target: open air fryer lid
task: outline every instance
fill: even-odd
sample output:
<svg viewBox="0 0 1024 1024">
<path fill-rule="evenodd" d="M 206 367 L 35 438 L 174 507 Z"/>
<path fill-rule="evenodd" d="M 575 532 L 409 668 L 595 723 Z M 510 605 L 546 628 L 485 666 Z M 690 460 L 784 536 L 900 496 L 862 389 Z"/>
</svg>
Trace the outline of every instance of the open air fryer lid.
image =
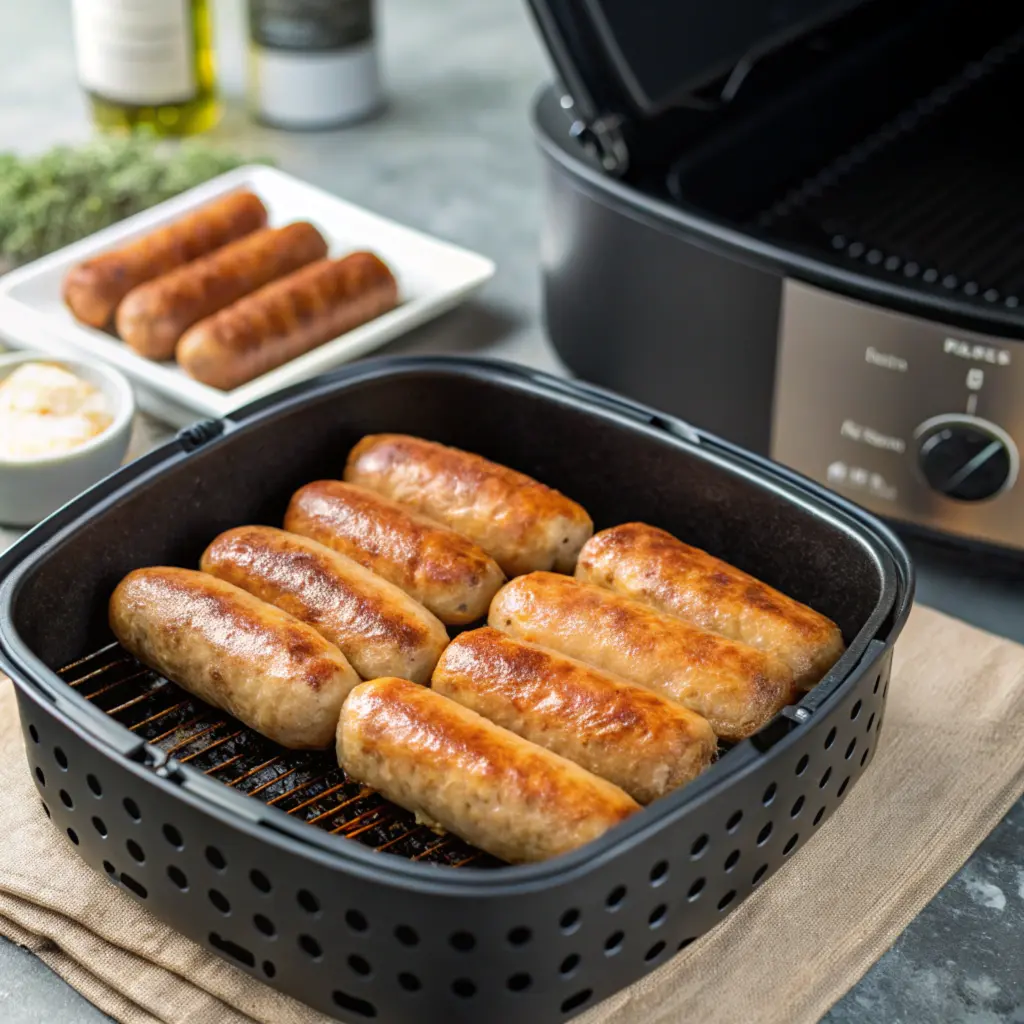
<svg viewBox="0 0 1024 1024">
<path fill-rule="evenodd" d="M 596 151 L 604 167 L 611 173 L 623 173 L 629 156 L 620 137 L 624 128 L 638 135 L 661 131 L 664 117 L 682 109 L 714 109 L 732 99 L 749 72 L 763 57 L 787 43 L 867 2 L 861 0 L 742 0 L 596 0 L 528 0 L 567 97 L 564 103 L 573 112 L 572 134 Z"/>
</svg>

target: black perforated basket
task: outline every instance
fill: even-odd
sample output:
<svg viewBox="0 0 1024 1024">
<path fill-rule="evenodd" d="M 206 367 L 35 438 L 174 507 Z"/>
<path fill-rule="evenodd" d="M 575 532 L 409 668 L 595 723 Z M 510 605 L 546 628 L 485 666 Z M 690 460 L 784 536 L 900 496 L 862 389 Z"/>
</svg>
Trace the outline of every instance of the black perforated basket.
<svg viewBox="0 0 1024 1024">
<path fill-rule="evenodd" d="M 45 811 L 84 860 L 181 932 L 290 995 L 347 1021 L 550 1023 L 564 1020 L 642 976 L 712 927 L 810 839 L 870 764 L 882 725 L 892 648 L 913 598 L 908 555 L 888 531 L 868 515 L 789 471 L 606 392 L 495 362 L 423 357 L 365 362 L 297 387 L 222 421 L 202 424 L 109 478 L 33 531 L 0 561 L 0 658 L 16 683 L 29 760 Z M 195 565 L 204 546 L 220 530 L 247 522 L 280 524 L 289 495 L 305 481 L 340 474 L 349 447 L 366 432 L 406 431 L 476 451 L 551 483 L 589 508 L 598 529 L 629 520 L 649 521 L 719 555 L 832 617 L 842 628 L 849 650 L 816 689 L 751 739 L 730 748 L 704 776 L 571 855 L 534 866 L 505 866 L 454 839 L 438 837 L 345 776 L 328 755 L 284 752 L 145 669 L 111 642 L 104 611 L 113 586 L 131 568 L 155 564 Z"/>
</svg>

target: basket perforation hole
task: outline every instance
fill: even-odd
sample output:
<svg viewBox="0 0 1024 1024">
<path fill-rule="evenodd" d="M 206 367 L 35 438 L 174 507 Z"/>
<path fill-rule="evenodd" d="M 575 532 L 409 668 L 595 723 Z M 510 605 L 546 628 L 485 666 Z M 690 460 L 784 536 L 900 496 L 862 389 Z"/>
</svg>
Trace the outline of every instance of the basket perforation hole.
<svg viewBox="0 0 1024 1024">
<path fill-rule="evenodd" d="M 798 776 L 802 776 L 806 770 L 809 764 L 809 756 L 805 754 L 801 757 L 796 766 L 795 773 Z"/>
<path fill-rule="evenodd" d="M 507 937 L 510 944 L 514 946 L 522 946 L 529 942 L 532 936 L 532 932 L 529 928 L 522 926 L 517 926 L 509 931 Z"/>
<path fill-rule="evenodd" d="M 103 868 L 106 873 L 111 879 L 116 881 L 116 870 L 113 864 L 106 860 L 102 861 Z"/>
<path fill-rule="evenodd" d="M 609 894 L 606 899 L 606 908 L 613 912 L 619 909 L 623 903 L 627 895 L 627 891 L 625 886 L 620 885 L 615 887 Z"/>
<path fill-rule="evenodd" d="M 876 717 L 873 711 L 868 720 L 865 731 L 870 733 Z"/>
<path fill-rule="evenodd" d="M 755 872 L 752 879 L 752 885 L 757 886 L 764 877 L 768 869 L 768 864 L 762 864 Z"/>
<path fill-rule="evenodd" d="M 148 891 L 146 887 L 125 872 L 121 872 L 120 876 L 120 880 L 123 885 L 142 899 L 148 898 Z"/>
<path fill-rule="evenodd" d="M 221 913 L 225 915 L 230 914 L 230 904 L 227 898 L 218 890 L 211 888 L 208 892 L 208 898 L 211 904 Z"/>
<path fill-rule="evenodd" d="M 94 796 L 98 798 L 102 796 L 102 787 L 97 777 L 89 772 L 86 777 L 87 786 L 93 794 Z"/>
<path fill-rule="evenodd" d="M 94 816 L 91 820 L 93 826 L 95 830 L 102 838 L 106 838 L 108 834 L 108 830 L 104 822 L 98 817 Z"/>
<path fill-rule="evenodd" d="M 41 805 L 44 812 L 47 818 L 51 818 L 52 816 L 49 808 L 45 802 L 41 801 Z"/>
<path fill-rule="evenodd" d="M 829 732 L 824 743 L 824 749 L 830 749 L 833 745 L 837 735 L 837 730 L 834 726 Z"/>
<path fill-rule="evenodd" d="M 175 886 L 183 891 L 187 891 L 188 887 L 188 882 L 187 877 L 183 871 L 175 865 L 170 865 L 167 869 L 167 873 L 168 877 Z"/>
<path fill-rule="evenodd" d="M 856 720 L 860 715 L 862 708 L 862 700 L 857 700 L 851 709 L 850 716 L 851 720 Z"/>
<path fill-rule="evenodd" d="M 832 767 L 827 767 L 818 784 L 820 789 L 824 789 L 828 784 L 832 774 Z"/>
<path fill-rule="evenodd" d="M 34 772 L 35 776 L 39 783 L 41 785 L 45 787 L 46 784 L 45 779 L 45 774 L 40 766 L 36 766 Z"/>
<path fill-rule="evenodd" d="M 272 884 L 265 874 L 257 869 L 252 869 L 249 876 L 251 884 L 260 892 L 266 894 L 271 892 Z"/>
<path fill-rule="evenodd" d="M 174 848 L 180 850 L 184 848 L 184 841 L 180 833 L 176 827 L 170 824 L 165 824 L 162 829 L 162 833 L 166 841 Z"/>
<path fill-rule="evenodd" d="M 345 921 L 349 928 L 357 932 L 363 932 L 367 930 L 368 924 L 366 917 L 360 912 L 356 910 L 348 910 L 345 915 Z"/>
<path fill-rule="evenodd" d="M 141 812 L 138 806 L 134 800 L 130 798 L 125 798 L 123 801 L 123 807 L 130 818 L 137 822 L 141 820 Z"/>
<path fill-rule="evenodd" d="M 645 961 L 650 962 L 659 957 L 664 951 L 666 947 L 666 943 L 663 941 L 659 941 L 652 946 L 645 954 Z"/>
<path fill-rule="evenodd" d="M 303 889 L 298 891 L 297 896 L 297 900 L 301 908 L 309 914 L 317 914 L 320 910 L 320 905 L 316 897 L 307 890 Z"/>
<path fill-rule="evenodd" d="M 799 840 L 799 833 L 794 833 L 787 841 L 783 849 L 783 855 L 785 856 L 791 853 L 796 846 Z"/>
<path fill-rule="evenodd" d="M 884 687 L 882 697 L 886 701 L 889 688 L 889 681 L 887 680 Z"/>
<path fill-rule="evenodd" d="M 733 834 L 739 826 L 743 817 L 743 812 L 737 809 L 730 817 L 726 823 L 726 831 Z"/>
<path fill-rule="evenodd" d="M 703 834 L 692 844 L 690 853 L 691 859 L 695 860 L 700 858 L 704 853 L 708 845 L 709 839 L 708 834 Z"/>
<path fill-rule="evenodd" d="M 59 796 L 62 803 L 69 809 L 73 809 L 74 805 L 73 799 L 67 791 L 61 789 L 59 792 Z"/>
<path fill-rule="evenodd" d="M 666 904 L 660 904 L 653 909 L 648 919 L 649 927 L 655 929 L 661 926 L 666 921 L 668 909 Z"/>
<path fill-rule="evenodd" d="M 568 1013 L 573 1011 L 584 1005 L 592 996 L 592 990 L 588 988 L 580 991 L 569 997 L 561 1003 L 561 1012 Z"/>
<path fill-rule="evenodd" d="M 851 777 L 847 776 L 840 785 L 837 794 L 837 798 L 842 798 L 845 792 L 848 787 Z"/>
<path fill-rule="evenodd" d="M 816 813 L 812 823 L 815 827 L 819 825 L 825 813 L 826 807 L 821 807 Z"/>
<path fill-rule="evenodd" d="M 459 978 L 453 982 L 451 988 L 453 993 L 457 996 L 465 999 L 472 998 L 476 993 L 476 985 L 472 980 L 465 978 Z"/>
<path fill-rule="evenodd" d="M 69 827 L 66 831 L 69 838 L 74 845 L 79 845 L 79 839 L 74 829 Z"/>
<path fill-rule="evenodd" d="M 765 807 L 770 806 L 774 800 L 777 792 L 777 784 L 773 782 L 766 789 L 762 797 L 762 802 Z"/>
<path fill-rule="evenodd" d="M 718 902 L 717 907 L 718 911 L 724 911 L 734 900 L 736 896 L 736 890 L 731 890 L 724 894 Z"/>
<path fill-rule="evenodd" d="M 226 868 L 227 864 L 225 857 L 219 849 L 211 845 L 206 847 L 204 854 L 207 861 L 215 870 L 222 871 Z"/>
<path fill-rule="evenodd" d="M 805 803 L 805 797 L 801 794 L 794 803 L 790 811 L 791 818 L 795 818 L 799 816 Z"/>
<path fill-rule="evenodd" d="M 563 913 L 559 921 L 560 930 L 565 934 L 572 934 L 578 930 L 580 919 L 580 913 L 576 908 L 571 908 Z"/>
<path fill-rule="evenodd" d="M 256 914 L 253 918 L 253 922 L 258 931 L 265 936 L 270 937 L 276 936 L 276 928 L 273 922 L 263 914 Z"/>
<path fill-rule="evenodd" d="M 573 953 L 565 958 L 560 965 L 559 970 L 562 975 L 571 975 L 576 969 L 580 962 L 580 955 Z"/>
<path fill-rule="evenodd" d="M 882 725 L 883 720 L 882 715 L 879 715 L 878 719 L 875 726 L 876 732 L 880 732 Z"/>
<path fill-rule="evenodd" d="M 342 1009 L 368 1019 L 376 1018 L 377 1014 L 376 1007 L 369 1001 L 349 994 L 341 990 L 333 990 L 332 996 L 333 1001 Z"/>
<path fill-rule="evenodd" d="M 250 968 L 255 966 L 255 957 L 248 949 L 228 939 L 222 937 L 215 932 L 210 932 L 208 938 L 210 945 L 219 951 L 224 953 Z"/>
<path fill-rule="evenodd" d="M 664 883 L 667 879 L 669 872 L 669 866 L 667 862 L 663 860 L 655 864 L 650 871 L 650 884 L 655 887 Z"/>
<path fill-rule="evenodd" d="M 317 960 L 321 959 L 323 955 L 322 947 L 318 941 L 313 937 L 307 934 L 301 934 L 298 939 L 298 943 L 301 949 L 312 959 Z"/>
<path fill-rule="evenodd" d="M 397 979 L 400 987 L 407 992 L 414 992 L 419 991 L 422 986 L 420 979 L 416 975 L 409 972 L 401 972 Z"/>
<path fill-rule="evenodd" d="M 730 872 L 734 869 L 740 858 L 740 850 L 733 850 L 726 859 L 724 863 L 724 869 L 726 872 Z"/>
<path fill-rule="evenodd" d="M 863 752 L 860 761 L 860 766 L 863 768 L 865 765 L 869 755 L 869 748 L 866 748 Z"/>
<path fill-rule="evenodd" d="M 615 955 L 622 949 L 622 945 L 625 937 L 623 931 L 617 931 L 608 936 L 604 945 L 605 954 L 609 956 Z"/>
<path fill-rule="evenodd" d="M 68 766 L 68 760 L 66 755 L 60 746 L 54 748 L 54 758 L 60 769 L 67 772 Z"/>
<path fill-rule="evenodd" d="M 419 935 L 414 929 L 407 925 L 400 925 L 396 927 L 394 934 L 399 943 L 405 946 L 410 947 L 416 946 L 419 942 Z"/>
<path fill-rule="evenodd" d="M 881 681 L 881 675 L 876 677 L 873 688 L 873 693 L 877 694 L 878 692 Z"/>
<path fill-rule="evenodd" d="M 29 733 L 33 743 L 40 743 L 38 731 L 34 724 L 29 724 Z"/>
<path fill-rule="evenodd" d="M 449 939 L 450 945 L 458 951 L 463 952 L 471 951 L 476 946 L 476 939 L 472 934 L 464 931 L 460 931 L 452 934 Z"/>
<path fill-rule="evenodd" d="M 145 862 L 145 853 L 141 846 L 133 839 L 129 839 L 126 843 L 126 847 L 132 859 L 141 864 Z"/>
<path fill-rule="evenodd" d="M 772 834 L 773 828 L 772 822 L 767 822 L 759 832 L 756 839 L 757 846 L 763 846 L 770 838 Z"/>
<path fill-rule="evenodd" d="M 347 960 L 348 964 L 352 971 L 358 975 L 364 977 L 368 976 L 371 972 L 371 965 L 365 958 L 357 954 L 351 954 Z"/>
<path fill-rule="evenodd" d="M 265 976 L 270 979 L 274 978 L 276 974 L 276 968 L 273 962 L 266 960 L 262 963 L 261 968 Z"/>
<path fill-rule="evenodd" d="M 677 951 L 680 952 L 685 949 L 695 941 L 695 937 L 687 937 L 680 941 L 677 947 Z"/>
<path fill-rule="evenodd" d="M 852 756 L 856 748 L 857 742 L 856 737 L 850 741 L 847 747 L 844 755 L 844 759 L 849 760 Z"/>
<path fill-rule="evenodd" d="M 512 975 L 507 979 L 506 986 L 511 992 L 522 992 L 527 990 L 532 985 L 532 978 L 530 974 L 524 972 L 520 972 Z M 562 964 L 561 973 L 570 973 L 564 969 L 564 964 L 573 958 L 569 956 Z"/>
<path fill-rule="evenodd" d="M 688 891 L 687 898 L 690 901 L 694 901 L 698 899 L 706 886 L 706 881 L 702 876 L 701 878 L 696 879 Z"/>
</svg>

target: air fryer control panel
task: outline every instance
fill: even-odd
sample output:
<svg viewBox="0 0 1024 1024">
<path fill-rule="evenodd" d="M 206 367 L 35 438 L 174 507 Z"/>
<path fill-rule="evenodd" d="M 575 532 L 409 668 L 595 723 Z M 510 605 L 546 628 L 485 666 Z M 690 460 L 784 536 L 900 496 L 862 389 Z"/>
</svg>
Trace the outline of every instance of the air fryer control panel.
<svg viewBox="0 0 1024 1024">
<path fill-rule="evenodd" d="M 1018 482 L 1019 448 L 1024 447 L 1024 342 L 979 335 L 852 300 L 789 279 L 784 283 L 773 413 L 771 456 L 879 514 L 933 529 L 1002 546 L 1024 548 L 1024 482 Z"/>
</svg>

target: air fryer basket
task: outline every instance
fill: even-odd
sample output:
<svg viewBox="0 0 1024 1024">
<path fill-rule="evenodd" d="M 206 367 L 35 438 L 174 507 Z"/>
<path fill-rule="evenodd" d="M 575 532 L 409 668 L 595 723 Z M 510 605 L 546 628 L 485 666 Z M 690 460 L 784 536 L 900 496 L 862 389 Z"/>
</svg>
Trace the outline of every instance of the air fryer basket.
<svg viewBox="0 0 1024 1024">
<path fill-rule="evenodd" d="M 639 978 L 709 929 L 802 846 L 841 802 L 871 761 L 882 724 L 892 650 L 913 596 L 908 556 L 888 531 L 864 513 L 791 472 L 605 392 L 502 364 L 462 359 L 390 359 L 356 365 L 244 410 L 228 422 L 204 423 L 112 477 L 51 518 L 0 560 L 0 655 L 16 684 L 30 765 L 46 812 L 84 859 L 173 927 L 279 989 L 343 1020 L 543 1022 L 564 1020 Z M 554 484 L 587 506 L 599 528 L 633 519 L 649 520 L 715 552 L 830 615 L 842 628 L 850 649 L 818 688 L 759 734 L 731 749 L 698 782 L 652 806 L 586 848 L 546 864 L 509 868 L 457 842 L 419 833 L 404 815 L 344 778 L 327 756 L 284 753 L 138 666 L 110 641 L 104 605 L 118 578 L 135 566 L 164 563 L 191 565 L 216 532 L 243 522 L 280 523 L 289 494 L 304 481 L 340 473 L 348 447 L 364 433 L 385 430 L 412 432 L 480 452 Z"/>
</svg>

